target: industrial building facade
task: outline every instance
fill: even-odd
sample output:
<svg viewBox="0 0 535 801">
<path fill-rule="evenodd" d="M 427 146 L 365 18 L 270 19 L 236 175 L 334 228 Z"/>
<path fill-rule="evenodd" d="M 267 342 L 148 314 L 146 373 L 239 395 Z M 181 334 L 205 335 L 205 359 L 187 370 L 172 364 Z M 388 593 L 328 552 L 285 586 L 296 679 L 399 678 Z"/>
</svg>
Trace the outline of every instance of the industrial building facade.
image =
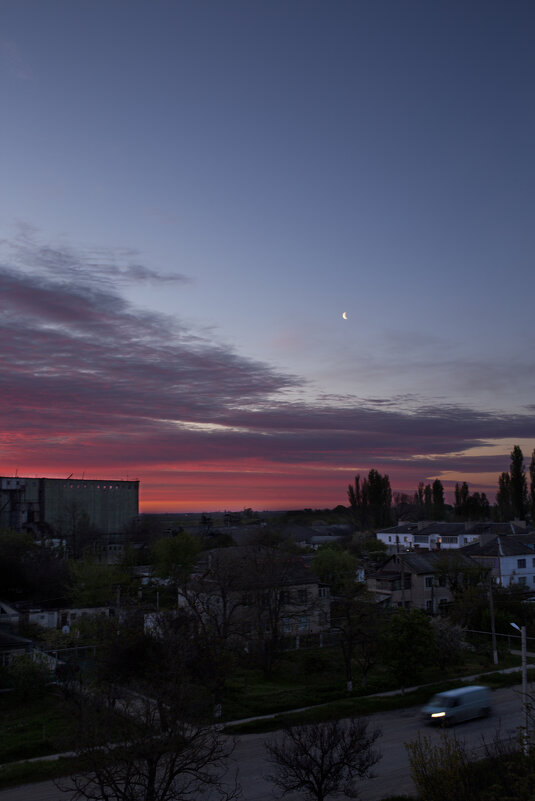
<svg viewBox="0 0 535 801">
<path fill-rule="evenodd" d="M 49 533 L 59 535 L 72 529 L 74 517 L 83 516 L 89 525 L 102 534 L 119 534 L 139 516 L 139 480 L 118 481 L 77 479 L 33 478 L 18 477 L 0 477 L 0 529 L 11 529 L 17 531 L 30 531 L 38 535 Z"/>
</svg>

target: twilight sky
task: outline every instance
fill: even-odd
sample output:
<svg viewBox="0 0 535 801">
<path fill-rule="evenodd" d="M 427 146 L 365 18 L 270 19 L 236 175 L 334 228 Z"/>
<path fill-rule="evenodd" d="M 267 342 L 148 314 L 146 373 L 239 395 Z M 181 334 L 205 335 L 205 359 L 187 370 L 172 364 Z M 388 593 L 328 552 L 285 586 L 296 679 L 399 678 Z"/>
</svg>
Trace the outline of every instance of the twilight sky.
<svg viewBox="0 0 535 801">
<path fill-rule="evenodd" d="M 440 478 L 449 493 L 458 479 L 495 497 L 498 473 L 508 468 L 510 448 L 518 442 L 528 459 L 535 445 L 534 305 L 535 301 L 535 5 L 526 0 L 0 0 L 1 171 L 0 216 L 0 474 L 141 479 L 141 511 L 314 508 L 347 503 L 346 488 L 356 473 L 374 468 L 389 474 L 393 490 L 414 491 L 418 482 Z"/>
</svg>

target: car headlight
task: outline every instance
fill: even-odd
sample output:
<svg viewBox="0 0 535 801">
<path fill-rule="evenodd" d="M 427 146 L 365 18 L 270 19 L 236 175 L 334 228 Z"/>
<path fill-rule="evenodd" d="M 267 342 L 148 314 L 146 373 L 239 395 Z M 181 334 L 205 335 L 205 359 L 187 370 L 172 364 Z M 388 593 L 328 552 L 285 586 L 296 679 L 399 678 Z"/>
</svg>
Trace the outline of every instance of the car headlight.
<svg viewBox="0 0 535 801">
<path fill-rule="evenodd" d="M 440 718 L 445 716 L 447 714 L 443 711 L 439 712 L 430 714 L 432 718 Z"/>
</svg>

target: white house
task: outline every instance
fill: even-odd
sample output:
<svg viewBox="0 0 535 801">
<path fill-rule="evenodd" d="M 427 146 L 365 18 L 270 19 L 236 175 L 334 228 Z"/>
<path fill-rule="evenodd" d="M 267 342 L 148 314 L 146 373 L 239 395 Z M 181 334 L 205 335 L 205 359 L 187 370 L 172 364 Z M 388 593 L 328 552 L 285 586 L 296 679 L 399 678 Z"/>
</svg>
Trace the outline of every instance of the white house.
<svg viewBox="0 0 535 801">
<path fill-rule="evenodd" d="M 469 556 L 477 562 L 490 568 L 493 577 L 497 584 L 506 587 L 516 584 L 529 590 L 535 590 L 535 540 L 533 536 L 526 535 L 522 537 L 511 535 L 510 536 L 482 537 L 481 541 L 472 544 L 463 549 L 463 553 Z"/>
<path fill-rule="evenodd" d="M 507 537 L 513 535 L 523 535 L 526 531 L 525 526 L 515 523 L 473 522 L 439 522 L 421 521 L 417 523 L 401 523 L 395 526 L 377 532 L 376 537 L 386 545 L 388 553 L 400 553 L 405 551 L 422 550 L 447 550 L 458 549 L 480 541 L 480 538 L 495 536 Z"/>
</svg>

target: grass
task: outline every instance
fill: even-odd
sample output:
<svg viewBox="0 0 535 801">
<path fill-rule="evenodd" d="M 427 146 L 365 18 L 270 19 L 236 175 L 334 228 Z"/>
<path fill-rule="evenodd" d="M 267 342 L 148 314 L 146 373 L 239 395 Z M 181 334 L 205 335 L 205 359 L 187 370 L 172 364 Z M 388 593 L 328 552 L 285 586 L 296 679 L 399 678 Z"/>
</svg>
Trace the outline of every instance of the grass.
<svg viewBox="0 0 535 801">
<path fill-rule="evenodd" d="M 42 760 L 34 762 L 25 761 L 2 765 L 0 765 L 0 788 L 7 788 L 29 783 L 58 779 L 68 776 L 76 772 L 80 764 L 79 760 L 74 757 L 62 757 L 52 760 Z"/>
<path fill-rule="evenodd" d="M 21 759 L 29 759 L 53 753 L 63 749 L 72 730 L 72 719 L 68 714 L 62 698 L 56 688 L 51 688 L 38 698 L 24 702 L 14 693 L 0 693 L 0 719 L 2 723 L 0 730 L 0 764 Z"/>
</svg>

